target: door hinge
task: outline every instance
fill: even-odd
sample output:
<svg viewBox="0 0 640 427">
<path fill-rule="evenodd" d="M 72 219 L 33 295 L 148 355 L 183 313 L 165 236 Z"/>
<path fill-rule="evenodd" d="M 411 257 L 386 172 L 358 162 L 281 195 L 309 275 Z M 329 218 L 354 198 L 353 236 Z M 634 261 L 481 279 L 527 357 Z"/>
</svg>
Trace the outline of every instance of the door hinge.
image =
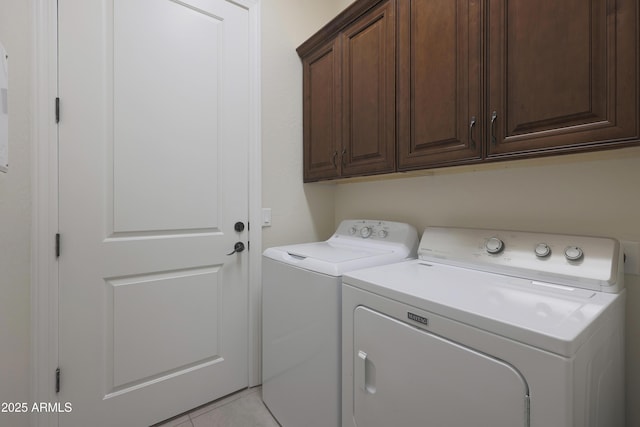
<svg viewBox="0 0 640 427">
<path fill-rule="evenodd" d="M 61 238 L 59 233 L 57 233 L 55 237 L 55 252 L 56 258 L 59 258 L 60 256 L 60 238 Z"/>
<path fill-rule="evenodd" d="M 60 368 L 58 367 L 55 372 L 55 392 L 58 393 L 60 392 Z"/>
<path fill-rule="evenodd" d="M 55 99 L 55 122 L 58 123 L 60 122 L 60 99 L 61 98 L 57 97 Z"/>
</svg>

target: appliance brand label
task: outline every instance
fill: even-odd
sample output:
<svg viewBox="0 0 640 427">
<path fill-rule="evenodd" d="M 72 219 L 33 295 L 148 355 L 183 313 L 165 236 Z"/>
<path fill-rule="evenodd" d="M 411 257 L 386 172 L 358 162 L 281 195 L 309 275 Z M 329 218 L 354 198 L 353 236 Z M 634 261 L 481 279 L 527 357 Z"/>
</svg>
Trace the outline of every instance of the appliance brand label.
<svg viewBox="0 0 640 427">
<path fill-rule="evenodd" d="M 408 319 L 421 323 L 428 326 L 429 322 L 428 318 L 423 317 L 410 312 L 407 312 L 407 315 Z"/>
</svg>

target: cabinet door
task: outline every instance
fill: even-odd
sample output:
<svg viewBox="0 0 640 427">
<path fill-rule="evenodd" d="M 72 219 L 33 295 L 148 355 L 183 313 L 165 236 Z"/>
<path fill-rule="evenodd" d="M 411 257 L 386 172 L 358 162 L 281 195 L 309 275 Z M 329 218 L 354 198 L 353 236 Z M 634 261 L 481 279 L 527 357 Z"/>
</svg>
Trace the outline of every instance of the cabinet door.
<svg viewBox="0 0 640 427">
<path fill-rule="evenodd" d="M 564 0 L 560 2 L 553 0 L 489 0 L 487 14 L 489 83 L 486 119 L 489 157 L 507 156 L 511 154 L 526 155 L 533 150 L 539 152 L 564 152 L 581 149 L 620 145 L 638 138 L 637 0 Z"/>
<path fill-rule="evenodd" d="M 395 1 L 386 1 L 346 28 L 342 34 L 343 64 L 343 118 L 342 141 L 343 147 L 341 159 L 343 176 L 362 175 L 395 171 L 395 13 Z"/>
<path fill-rule="evenodd" d="M 341 143 L 341 134 L 340 130 L 341 120 L 341 90 L 339 40 L 334 39 L 316 50 L 312 53 L 302 58 L 303 68 L 303 165 L 305 182 L 336 178 L 340 176 L 340 169 L 339 158 Z"/>
<path fill-rule="evenodd" d="M 483 126 L 481 102 L 482 72 L 481 63 L 481 8 L 479 0 L 410 0 L 400 2 L 398 12 L 399 54 L 398 97 L 398 170 L 404 170 L 456 163 L 481 158 L 481 143 Z"/>
</svg>

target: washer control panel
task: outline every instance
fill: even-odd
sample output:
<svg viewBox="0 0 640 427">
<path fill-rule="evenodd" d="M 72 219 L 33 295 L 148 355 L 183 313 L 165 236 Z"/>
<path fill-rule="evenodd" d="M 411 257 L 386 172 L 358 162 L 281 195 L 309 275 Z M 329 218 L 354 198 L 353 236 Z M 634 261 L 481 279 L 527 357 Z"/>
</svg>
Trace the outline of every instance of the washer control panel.
<svg viewBox="0 0 640 427">
<path fill-rule="evenodd" d="M 348 235 L 365 239 L 372 238 L 376 238 L 385 239 L 389 236 L 390 228 L 394 228 L 384 221 L 373 221 L 361 220 L 352 222 L 348 228 Z M 336 235 L 341 234 L 342 224 L 337 231 Z"/>
<path fill-rule="evenodd" d="M 373 240 L 382 242 L 397 243 L 403 243 L 413 239 L 417 239 L 417 232 L 414 227 L 407 224 L 389 221 L 369 220 L 343 220 L 331 239 L 344 239 L 346 238 L 360 240 L 367 239 L 368 241 Z"/>
<path fill-rule="evenodd" d="M 437 227 L 429 227 L 424 231 L 419 248 L 419 257 L 423 259 L 476 269 L 527 278 L 544 282 L 564 284 L 584 288 L 617 292 L 623 284 L 623 255 L 620 243 L 616 239 L 606 238 L 512 231 Z"/>
</svg>

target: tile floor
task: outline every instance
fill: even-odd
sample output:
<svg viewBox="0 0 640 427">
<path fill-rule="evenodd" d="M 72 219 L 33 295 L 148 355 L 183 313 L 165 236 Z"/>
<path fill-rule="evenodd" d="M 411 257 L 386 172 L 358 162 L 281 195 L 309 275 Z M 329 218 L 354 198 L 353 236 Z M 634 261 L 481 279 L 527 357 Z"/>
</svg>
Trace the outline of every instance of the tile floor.
<svg viewBox="0 0 640 427">
<path fill-rule="evenodd" d="M 196 409 L 188 413 L 154 426 L 155 427 L 278 427 L 279 425 L 271 415 L 263 403 L 261 397 L 261 386 L 241 391 Z"/>
</svg>

